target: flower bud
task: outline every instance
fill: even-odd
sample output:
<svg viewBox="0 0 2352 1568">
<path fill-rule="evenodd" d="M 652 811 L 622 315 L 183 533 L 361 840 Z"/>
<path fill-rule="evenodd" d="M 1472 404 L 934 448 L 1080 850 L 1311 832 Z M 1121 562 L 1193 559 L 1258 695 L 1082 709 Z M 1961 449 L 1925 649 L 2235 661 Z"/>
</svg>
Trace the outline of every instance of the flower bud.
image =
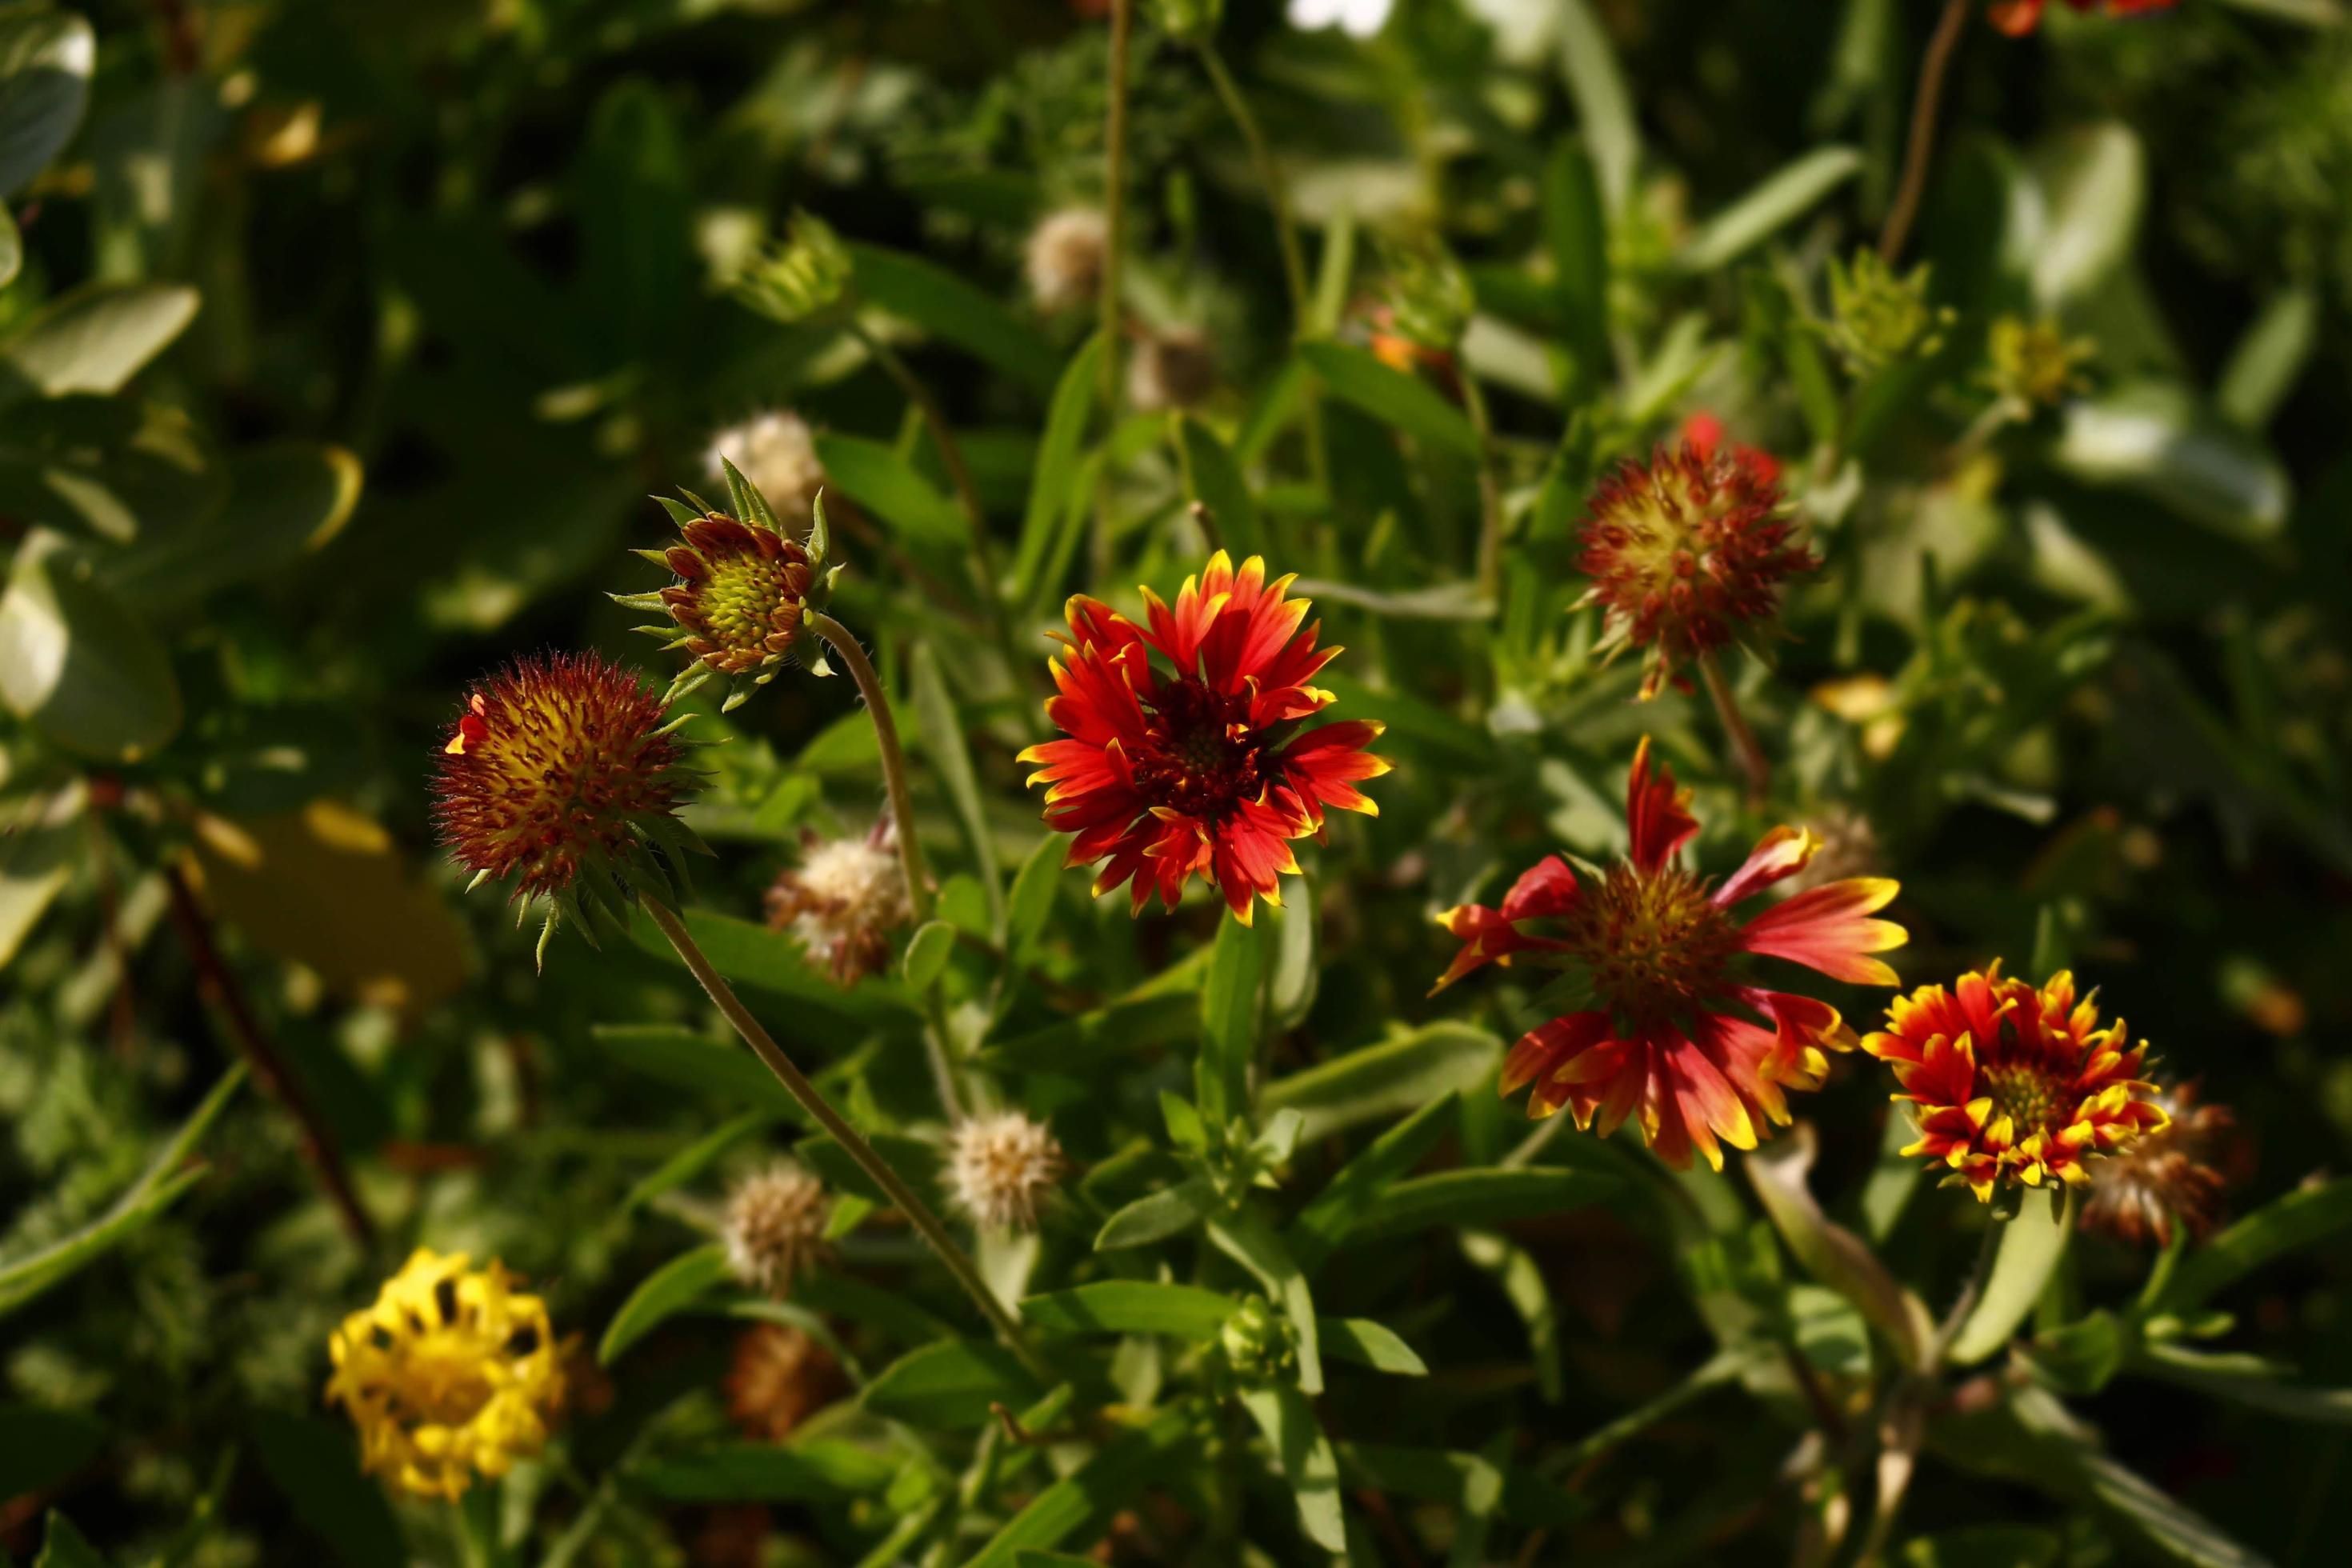
<svg viewBox="0 0 2352 1568">
<path fill-rule="evenodd" d="M 742 1283 L 772 1297 L 782 1299 L 797 1279 L 831 1252 L 825 1235 L 833 1205 L 820 1180 L 796 1165 L 782 1163 L 741 1180 L 730 1193 L 721 1235 L 729 1267 Z"/>
<path fill-rule="evenodd" d="M 1041 1204 L 1048 1197 L 1066 1169 L 1062 1149 L 1047 1128 L 1014 1110 L 972 1117 L 957 1127 L 952 1138 L 949 1173 L 952 1194 L 958 1206 L 982 1226 L 994 1230 L 1034 1228 Z"/>
<path fill-rule="evenodd" d="M 1828 340 L 1855 374 L 1867 374 L 1909 358 L 1926 357 L 1942 347 L 1945 331 L 1956 317 L 1951 310 L 1928 303 L 1929 267 L 1926 262 L 1900 276 L 1873 250 L 1857 251 L 1850 266 L 1832 260 L 1828 268 L 1832 319 L 1825 330 Z"/>
<path fill-rule="evenodd" d="M 1296 1333 L 1288 1321 L 1276 1312 L 1264 1297 L 1251 1296 L 1227 1320 L 1219 1332 L 1219 1349 L 1236 1377 L 1248 1385 L 1280 1381 L 1291 1373 L 1297 1362 Z"/>
<path fill-rule="evenodd" d="M 1475 307 L 1475 295 L 1467 274 L 1443 244 L 1432 235 L 1408 241 L 1389 243 L 1381 248 L 1387 274 L 1384 294 L 1390 330 L 1421 350 L 1450 354 L 1459 347 Z"/>
<path fill-rule="evenodd" d="M 674 626 L 635 628 L 688 654 L 691 662 L 670 687 L 673 700 L 719 674 L 735 680 L 720 709 L 730 711 L 780 672 L 803 638 L 803 618 L 826 598 L 833 574 L 824 565 L 827 537 L 820 498 L 805 546 L 786 534 L 761 492 L 722 455 L 721 459 L 741 518 L 714 510 L 688 491 L 686 504 L 660 500 L 680 529 L 680 542 L 667 548 L 635 552 L 675 574 L 672 584 L 655 593 L 611 595 L 624 606 L 666 614 Z"/>
<path fill-rule="evenodd" d="M 738 291 L 748 305 L 788 325 L 829 312 L 847 297 L 854 268 L 846 250 L 831 226 L 805 211 L 795 211 L 788 225 L 786 243 L 753 263 L 738 284 Z"/>
</svg>

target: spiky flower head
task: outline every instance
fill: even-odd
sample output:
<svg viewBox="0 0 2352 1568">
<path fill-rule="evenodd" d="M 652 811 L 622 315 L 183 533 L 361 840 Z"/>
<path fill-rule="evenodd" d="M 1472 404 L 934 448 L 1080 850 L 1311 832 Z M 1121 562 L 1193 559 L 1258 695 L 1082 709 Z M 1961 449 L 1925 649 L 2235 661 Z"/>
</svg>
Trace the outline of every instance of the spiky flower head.
<svg viewBox="0 0 2352 1568">
<path fill-rule="evenodd" d="M 851 1391 L 838 1361 L 807 1331 L 793 1325 L 763 1321 L 753 1324 L 737 1337 L 724 1386 L 729 1415 L 740 1433 L 757 1441 L 783 1442 L 812 1415 Z"/>
<path fill-rule="evenodd" d="M 745 1177 L 730 1191 L 722 1227 L 722 1239 L 730 1270 L 747 1286 L 781 1300 L 794 1281 L 830 1253 L 826 1235 L 833 1204 L 821 1181 L 799 1166 L 785 1162 Z"/>
<path fill-rule="evenodd" d="M 1438 917 L 1463 946 L 1433 992 L 1491 963 L 1508 967 L 1523 957 L 1564 970 L 1563 984 L 1546 994 L 1573 1006 L 1524 1035 L 1507 1056 L 1498 1087 L 1506 1096 L 1529 1087 L 1528 1114 L 1542 1119 L 1568 1107 L 1579 1125 L 1610 1135 L 1631 1116 L 1661 1159 L 1687 1169 L 1695 1150 L 1719 1169 L 1723 1142 L 1746 1150 L 1790 1117 L 1785 1090 L 1819 1089 L 1831 1050 L 1851 1050 L 1856 1040 L 1836 1010 L 1819 1000 L 1759 986 L 1744 971 L 1745 954 L 1790 961 L 1847 984 L 1894 985 L 1895 972 L 1874 955 L 1903 945 L 1906 931 L 1874 916 L 1899 890 L 1891 879 L 1853 879 L 1812 888 L 1742 920 L 1738 906 L 1801 872 L 1821 846 L 1808 830 L 1780 826 L 1761 837 L 1742 866 L 1718 886 L 1685 869 L 1677 853 L 1699 830 L 1669 769 L 1654 764 L 1647 737 L 1637 747 L 1627 791 L 1629 856 L 1605 872 L 1580 872 L 1555 854 L 1522 873 L 1497 908 L 1465 904 Z"/>
<path fill-rule="evenodd" d="M 495 1260 L 475 1270 L 465 1254 L 444 1255 L 420 1247 L 382 1288 L 373 1306 L 348 1317 L 329 1337 L 332 1373 L 325 1390 L 327 1401 L 342 1405 L 359 1430 L 362 1467 L 414 1494 L 457 1500 L 478 1477 L 497 1478 L 542 1447 L 562 1403 L 564 1380 L 544 1300 L 514 1289 L 515 1279 Z"/>
<path fill-rule="evenodd" d="M 992 1230 L 1034 1229 L 1041 1205 L 1052 1193 L 1066 1167 L 1062 1149 L 1048 1128 L 1015 1110 L 981 1114 L 961 1122 L 952 1134 L 949 1174 L 955 1205 L 982 1226 Z"/>
<path fill-rule="evenodd" d="M 1890 1065 L 1901 1088 L 1895 1099 L 1910 1102 L 1921 1139 L 1903 1151 L 1948 1168 L 1946 1184 L 1966 1184 L 1984 1202 L 1999 1186 L 2088 1184 L 2091 1160 L 2124 1148 L 2168 1122 L 2154 1086 L 2138 1076 L 2147 1047 L 2128 1047 L 2123 1019 L 2101 1028 L 2095 996 L 2077 999 L 2072 974 L 2061 972 L 2039 989 L 2020 979 L 2001 976 L 1999 963 L 1963 976 L 1952 989 L 1930 984 L 1891 1003 L 1885 1029 L 1864 1037 L 1862 1048 Z"/>
<path fill-rule="evenodd" d="M 894 850 L 897 834 L 887 816 L 864 836 L 834 839 L 803 835 L 801 863 L 780 873 L 765 896 L 770 928 L 791 932 L 802 944 L 810 963 L 827 969 L 838 984 L 847 985 L 888 967 L 890 933 L 910 922 L 913 913 L 900 861 Z"/>
<path fill-rule="evenodd" d="M 2084 390 L 2087 384 L 2080 373 L 2082 364 L 2095 352 L 2088 340 L 2070 339 L 2057 321 L 2045 318 L 2032 321 L 2012 314 L 1996 319 L 1989 333 L 1987 383 L 1997 395 L 2028 409 L 2056 405 L 2071 394 Z"/>
<path fill-rule="evenodd" d="M 2031 34 L 2040 26 L 2048 0 L 1992 0 L 1987 16 L 1996 29 L 2014 37 Z M 2172 8 L 2179 0 L 2066 0 L 2070 6 L 2078 12 L 2102 11 L 2110 17 L 2119 17 Z"/>
<path fill-rule="evenodd" d="M 1592 495 L 1580 530 L 1579 568 L 1594 580 L 1579 605 L 1599 604 L 1607 616 L 1600 650 L 1612 658 L 1629 647 L 1650 649 L 1641 696 L 1651 699 L 1685 661 L 1736 640 L 1759 646 L 1777 620 L 1782 581 L 1820 565 L 1809 551 L 1793 542 L 1774 471 L 1755 449 L 1732 444 L 1707 452 L 1686 441 L 1676 449 L 1658 448 L 1648 464 L 1623 460 Z"/>
<path fill-rule="evenodd" d="M 439 833 L 458 863 L 476 872 L 474 883 L 511 877 L 520 908 L 543 896 L 549 903 L 540 950 L 565 915 L 593 942 L 590 912 L 619 918 L 638 890 L 667 897 L 688 851 L 707 852 L 675 815 L 698 776 L 682 764 L 684 747 L 661 700 L 637 675 L 591 652 L 525 656 L 474 686 L 439 752 L 433 790 Z"/>
<path fill-rule="evenodd" d="M 805 643 L 804 618 L 828 600 L 840 567 L 828 565 L 829 536 L 821 493 L 814 500 L 805 543 L 798 542 L 778 518 L 761 489 L 723 455 L 719 463 L 730 490 L 731 516 L 686 490 L 681 500 L 656 497 L 680 530 L 679 542 L 635 553 L 672 572 L 673 584 L 656 592 L 609 595 L 625 607 L 667 615 L 672 625 L 635 628 L 688 654 L 689 661 L 670 687 L 669 701 L 720 675 L 731 684 L 720 711 L 731 710 L 776 677 Z M 828 674 L 821 657 L 806 660 L 813 673 Z"/>
<path fill-rule="evenodd" d="M 787 325 L 826 315 L 849 299 L 855 269 L 847 250 L 831 226 L 806 211 L 795 211 L 789 220 L 785 242 L 756 260 L 737 282 L 737 292 L 747 305 Z"/>
<path fill-rule="evenodd" d="M 1040 308 L 1051 314 L 1084 309 L 1096 300 L 1101 286 L 1108 242 L 1108 222 L 1100 208 L 1071 207 L 1056 211 L 1040 221 L 1025 242 L 1024 267 L 1031 291 Z"/>
<path fill-rule="evenodd" d="M 723 483 L 726 467 L 731 463 L 778 510 L 790 538 L 805 535 L 802 521 L 811 512 L 827 479 L 809 425 L 793 411 L 774 410 L 761 413 L 715 434 L 706 458 L 709 477 Z"/>
<path fill-rule="evenodd" d="M 1139 341 L 1129 362 L 1128 395 L 1131 406 L 1144 413 L 1192 408 L 1205 401 L 1217 387 L 1218 371 L 1216 353 L 1207 335 L 1197 328 L 1181 327 L 1146 334 Z"/>
<path fill-rule="evenodd" d="M 1874 250 L 1859 250 L 1847 265 L 1832 258 L 1828 268 L 1831 315 L 1824 335 L 1855 374 L 1867 374 L 1909 358 L 1930 355 L 1942 346 L 1945 331 L 1956 318 L 1954 310 L 1929 303 L 1930 267 L 1924 262 L 1907 273 L 1899 274 Z"/>
<path fill-rule="evenodd" d="M 2201 1240 L 2222 1217 L 2226 1188 L 2243 1173 L 2245 1151 L 2231 1111 L 2221 1104 L 2200 1103 L 2200 1085 L 2189 1081 L 2156 1090 L 2156 1101 L 2168 1120 L 2161 1126 L 2147 1131 L 2091 1168 L 2091 1186 L 2080 1216 L 2084 1228 L 2106 1232 L 2127 1243 L 2169 1247 L 2178 1226 Z"/>
</svg>

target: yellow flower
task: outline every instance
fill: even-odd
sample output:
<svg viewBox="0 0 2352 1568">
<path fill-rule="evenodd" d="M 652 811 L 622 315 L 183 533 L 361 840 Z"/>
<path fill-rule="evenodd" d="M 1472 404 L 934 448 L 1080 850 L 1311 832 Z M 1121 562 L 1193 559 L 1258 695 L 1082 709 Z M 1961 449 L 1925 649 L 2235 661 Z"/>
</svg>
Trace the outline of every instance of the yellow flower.
<svg viewBox="0 0 2352 1568">
<path fill-rule="evenodd" d="M 2088 340 L 2069 339 L 2057 322 L 2046 319 L 2032 322 L 2017 316 L 2004 316 L 1993 322 L 1989 340 L 1990 366 L 1986 380 L 1995 392 L 2028 407 L 2053 406 L 2086 386 L 2079 368 L 2095 351 Z"/>
<path fill-rule="evenodd" d="M 350 1315 L 330 1338 L 334 1370 L 326 1388 L 327 1401 L 342 1405 L 359 1429 L 363 1467 L 415 1494 L 457 1500 L 479 1476 L 495 1478 L 542 1447 L 563 1398 L 563 1376 L 544 1300 L 513 1289 L 514 1280 L 498 1261 L 473 1270 L 467 1257 L 419 1248 L 383 1288 L 372 1308 Z"/>
</svg>

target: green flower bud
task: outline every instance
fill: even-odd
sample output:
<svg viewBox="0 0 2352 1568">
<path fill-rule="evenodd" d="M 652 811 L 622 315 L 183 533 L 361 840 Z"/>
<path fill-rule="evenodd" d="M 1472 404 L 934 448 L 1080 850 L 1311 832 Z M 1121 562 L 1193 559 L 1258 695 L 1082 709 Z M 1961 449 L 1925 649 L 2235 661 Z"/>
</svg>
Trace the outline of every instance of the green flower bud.
<svg viewBox="0 0 2352 1568">
<path fill-rule="evenodd" d="M 786 243 L 751 265 L 737 287 L 745 302 L 779 321 L 793 323 L 819 316 L 835 308 L 846 297 L 853 276 L 852 261 L 836 234 L 825 223 L 805 211 L 796 211 L 788 224 Z"/>
<path fill-rule="evenodd" d="M 1956 317 L 1950 309 L 1930 305 L 1928 299 L 1930 268 L 1925 263 L 1899 276 L 1874 251 L 1859 251 L 1848 266 L 1832 260 L 1828 268 L 1832 319 L 1824 330 L 1827 339 L 1855 374 L 1865 374 L 1910 358 L 1930 355 L 1942 346 L 1945 331 Z"/>
<path fill-rule="evenodd" d="M 1417 348 L 1449 353 L 1458 348 L 1475 308 L 1475 293 L 1466 273 L 1438 237 L 1426 235 L 1414 240 L 1385 243 L 1381 248 L 1387 276 L 1384 292 L 1391 331 Z"/>
<path fill-rule="evenodd" d="M 1263 1297 L 1252 1296 L 1246 1300 L 1220 1330 L 1219 1347 L 1229 1366 L 1243 1384 L 1255 1385 L 1279 1381 L 1289 1376 L 1297 1367 L 1296 1333 L 1286 1319 L 1279 1315 Z"/>
</svg>

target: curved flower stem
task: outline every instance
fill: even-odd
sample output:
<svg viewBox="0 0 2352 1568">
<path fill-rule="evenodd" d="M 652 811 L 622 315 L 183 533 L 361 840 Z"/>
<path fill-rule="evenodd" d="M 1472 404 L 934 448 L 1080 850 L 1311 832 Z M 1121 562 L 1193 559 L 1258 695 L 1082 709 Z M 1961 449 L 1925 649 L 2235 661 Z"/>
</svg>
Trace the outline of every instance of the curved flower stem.
<svg viewBox="0 0 2352 1568">
<path fill-rule="evenodd" d="M 1214 90 L 1243 139 L 1272 213 L 1286 285 L 1293 310 L 1293 342 L 1304 341 L 1310 331 L 1311 288 L 1286 183 L 1253 110 L 1213 42 L 1204 37 L 1195 47 Z M 1328 490 L 1328 456 L 1318 391 L 1310 384 L 1301 397 L 1301 415 L 1310 476 L 1318 489 Z"/>
<path fill-rule="evenodd" d="M 827 614 L 812 610 L 804 619 L 807 626 L 841 656 L 861 694 L 877 734 L 902 871 L 906 879 L 910 908 L 918 924 L 929 918 L 933 905 L 931 887 L 913 824 L 909 773 L 891 709 L 876 671 L 856 637 Z"/>
<path fill-rule="evenodd" d="M 1881 258 L 1891 263 L 1901 253 L 1920 205 L 1930 163 L 1943 88 L 1973 0 L 1948 0 L 1923 59 L 1900 185 L 1876 247 Z"/>
<path fill-rule="evenodd" d="M 981 1276 L 975 1264 L 935 1214 L 865 1138 L 840 1115 L 778 1046 L 709 963 L 676 911 L 649 896 L 640 902 L 720 1012 L 761 1060 L 815 1121 L 844 1148 L 908 1219 L 1024 1366 L 1048 1388 L 1057 1381 L 1027 1342 L 1017 1319 L 1004 1307 Z"/>
<path fill-rule="evenodd" d="M 1760 805 L 1767 795 L 1771 769 L 1754 733 L 1746 721 L 1714 650 L 1708 649 L 1698 654 L 1696 661 L 1706 689 L 1748 780 L 1750 805 Z"/>
<path fill-rule="evenodd" d="M 1491 420 L 1484 395 L 1468 365 L 1463 363 L 1458 378 L 1465 408 L 1477 439 L 1476 476 L 1482 517 L 1477 563 L 1477 580 L 1480 595 L 1488 602 L 1492 615 L 1500 614 L 1502 567 L 1505 521 L 1499 486 L 1494 465 L 1494 438 Z"/>
<path fill-rule="evenodd" d="M 1102 399 L 1107 426 L 1116 427 L 1121 383 L 1119 349 L 1122 328 L 1120 281 L 1124 252 L 1123 212 L 1128 146 L 1128 84 L 1134 0 L 1110 0 L 1106 130 L 1105 242 L 1098 288 L 1099 330 L 1103 342 Z M 1094 573 L 1099 578 L 1110 570 L 1109 465 L 1105 463 L 1097 479 L 1092 548 Z"/>
</svg>

